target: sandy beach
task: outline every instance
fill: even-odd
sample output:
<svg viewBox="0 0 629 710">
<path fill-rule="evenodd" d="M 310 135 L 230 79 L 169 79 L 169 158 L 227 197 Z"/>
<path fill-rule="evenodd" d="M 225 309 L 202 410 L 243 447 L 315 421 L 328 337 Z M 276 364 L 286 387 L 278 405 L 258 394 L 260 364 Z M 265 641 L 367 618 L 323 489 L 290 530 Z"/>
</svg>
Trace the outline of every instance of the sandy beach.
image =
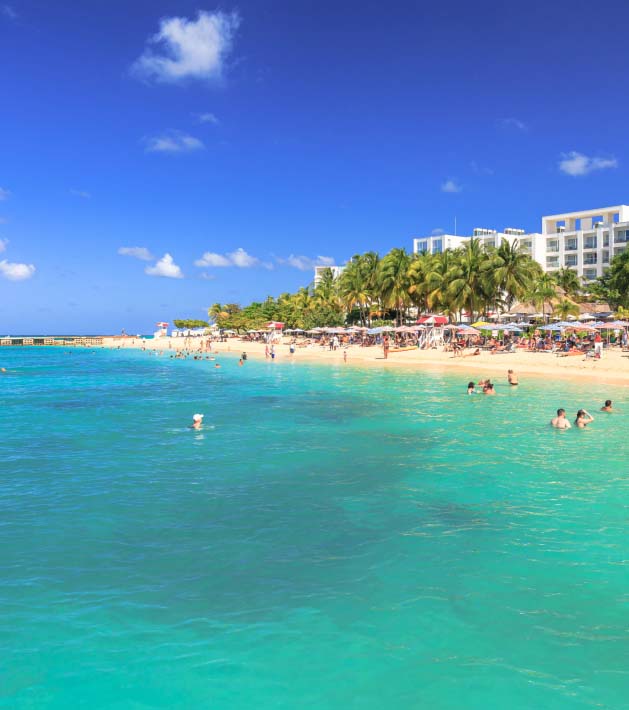
<svg viewBox="0 0 629 710">
<path fill-rule="evenodd" d="M 474 379 L 478 373 L 486 374 L 495 379 L 506 377 L 507 369 L 513 369 L 517 374 L 537 377 L 569 379 L 573 381 L 587 380 L 616 385 L 629 385 L 629 353 L 623 353 L 619 348 L 605 349 L 602 359 L 586 358 L 582 355 L 565 357 L 549 352 L 532 352 L 524 350 L 513 353 L 492 354 L 485 351 L 476 356 L 456 357 L 442 349 L 390 351 L 388 359 L 384 359 L 382 348 L 377 346 L 372 347 L 350 346 L 346 349 L 348 362 L 344 362 L 343 349 L 333 351 L 317 345 L 297 348 L 294 356 L 289 353 L 289 338 L 283 338 L 282 342 L 275 346 L 277 364 L 300 362 L 317 362 L 338 365 L 388 368 L 405 367 L 459 373 L 463 379 Z M 148 341 L 135 338 L 107 337 L 103 340 L 105 348 L 144 348 L 170 351 L 187 350 L 193 352 L 198 350 L 201 339 L 163 338 Z M 235 336 L 224 342 L 212 342 L 213 354 L 224 352 L 237 353 L 246 351 L 249 358 L 265 358 L 265 343 L 242 341 Z"/>
</svg>

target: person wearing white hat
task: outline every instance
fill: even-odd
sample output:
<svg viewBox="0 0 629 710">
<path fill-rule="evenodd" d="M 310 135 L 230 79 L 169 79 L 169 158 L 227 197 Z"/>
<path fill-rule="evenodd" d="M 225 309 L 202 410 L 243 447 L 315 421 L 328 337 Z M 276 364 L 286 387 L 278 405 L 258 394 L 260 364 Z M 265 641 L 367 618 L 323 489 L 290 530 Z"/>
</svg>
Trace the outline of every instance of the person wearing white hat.
<svg viewBox="0 0 629 710">
<path fill-rule="evenodd" d="M 198 414 L 198 413 L 193 415 L 193 424 L 192 422 L 191 428 L 198 430 L 202 428 L 203 419 L 204 415 L 202 414 Z"/>
</svg>

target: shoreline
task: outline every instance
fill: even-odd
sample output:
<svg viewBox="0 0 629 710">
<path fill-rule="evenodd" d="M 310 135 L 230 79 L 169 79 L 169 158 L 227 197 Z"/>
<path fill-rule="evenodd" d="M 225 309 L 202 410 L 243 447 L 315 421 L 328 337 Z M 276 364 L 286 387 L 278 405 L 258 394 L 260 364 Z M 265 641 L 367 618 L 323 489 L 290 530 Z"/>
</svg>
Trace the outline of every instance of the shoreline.
<svg viewBox="0 0 629 710">
<path fill-rule="evenodd" d="M 497 354 L 482 352 L 477 356 L 453 358 L 452 353 L 439 350 L 421 350 L 389 351 L 389 358 L 385 361 L 381 347 L 348 346 L 347 352 L 347 363 L 343 359 L 343 349 L 330 351 L 319 346 L 298 348 L 293 356 L 289 352 L 288 339 L 286 338 L 275 346 L 275 362 L 279 364 L 294 362 L 322 363 L 344 366 L 423 369 L 445 373 L 465 373 L 466 378 L 475 379 L 477 372 L 490 373 L 496 378 L 506 376 L 507 369 L 513 369 L 517 374 L 543 378 L 556 378 L 574 381 L 585 380 L 611 385 L 629 386 L 629 353 L 623 354 L 620 349 L 606 350 L 600 360 L 580 356 L 560 357 L 553 353 L 521 351 Z M 128 348 L 177 352 L 183 350 L 198 354 L 201 338 L 190 339 L 166 337 L 152 340 L 139 340 L 135 338 L 105 337 L 102 346 L 111 349 L 124 349 Z M 231 338 L 224 342 L 212 342 L 212 354 L 227 353 L 238 354 L 245 350 L 252 359 L 264 359 L 265 343 L 243 342 L 236 338 Z"/>
</svg>

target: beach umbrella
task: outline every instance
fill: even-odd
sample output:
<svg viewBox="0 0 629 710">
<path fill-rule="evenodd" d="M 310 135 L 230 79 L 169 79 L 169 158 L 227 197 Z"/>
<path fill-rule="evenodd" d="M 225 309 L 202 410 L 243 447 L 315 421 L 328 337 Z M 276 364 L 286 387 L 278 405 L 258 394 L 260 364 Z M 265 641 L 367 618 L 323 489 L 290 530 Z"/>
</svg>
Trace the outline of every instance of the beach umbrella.
<svg viewBox="0 0 629 710">
<path fill-rule="evenodd" d="M 557 332 L 562 330 L 564 326 L 562 326 L 558 324 L 551 324 L 549 325 L 543 326 L 539 328 L 539 330 L 544 331 L 557 331 Z"/>
<path fill-rule="evenodd" d="M 434 325 L 444 325 L 448 323 L 448 319 L 446 316 L 434 315 L 430 315 L 421 317 L 417 322 L 417 324 Z"/>
<path fill-rule="evenodd" d="M 495 324 L 489 323 L 485 321 L 478 321 L 474 323 L 471 326 L 480 329 L 495 329 Z"/>
</svg>

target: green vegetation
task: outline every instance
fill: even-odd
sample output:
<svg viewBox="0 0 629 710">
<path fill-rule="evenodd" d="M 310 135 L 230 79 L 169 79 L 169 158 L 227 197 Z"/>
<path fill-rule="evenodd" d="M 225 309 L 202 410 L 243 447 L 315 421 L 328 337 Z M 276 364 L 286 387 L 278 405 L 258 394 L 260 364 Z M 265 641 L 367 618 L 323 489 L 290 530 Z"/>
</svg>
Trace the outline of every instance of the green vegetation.
<svg viewBox="0 0 629 710">
<path fill-rule="evenodd" d="M 175 319 L 173 322 L 176 328 L 183 329 L 189 329 L 207 327 L 209 326 L 208 322 L 202 320 L 188 319 Z"/>
<path fill-rule="evenodd" d="M 354 255 L 340 277 L 335 279 L 330 269 L 325 270 L 317 287 L 302 288 L 294 294 L 286 293 L 241 308 L 236 304 L 214 304 L 208 311 L 209 316 L 219 327 L 240 331 L 264 328 L 269 321 L 280 321 L 290 328 L 310 329 L 314 327 L 350 324 L 373 325 L 377 322 L 404 323 L 412 306 L 422 312 L 443 313 L 458 321 L 465 312 L 473 321 L 496 309 L 507 310 L 517 301 L 531 303 L 546 316 L 555 315 L 562 319 L 578 314 L 583 287 L 575 271 L 564 267 L 553 273 L 544 273 L 538 263 L 520 250 L 517 240 L 511 245 L 504 239 L 499 248 L 484 248 L 479 239 L 472 239 L 462 247 L 437 254 L 411 254 L 397 247 L 382 257 L 374 252 Z M 629 250 L 613 259 L 609 273 L 587 288 L 591 297 L 629 308 Z"/>
</svg>

